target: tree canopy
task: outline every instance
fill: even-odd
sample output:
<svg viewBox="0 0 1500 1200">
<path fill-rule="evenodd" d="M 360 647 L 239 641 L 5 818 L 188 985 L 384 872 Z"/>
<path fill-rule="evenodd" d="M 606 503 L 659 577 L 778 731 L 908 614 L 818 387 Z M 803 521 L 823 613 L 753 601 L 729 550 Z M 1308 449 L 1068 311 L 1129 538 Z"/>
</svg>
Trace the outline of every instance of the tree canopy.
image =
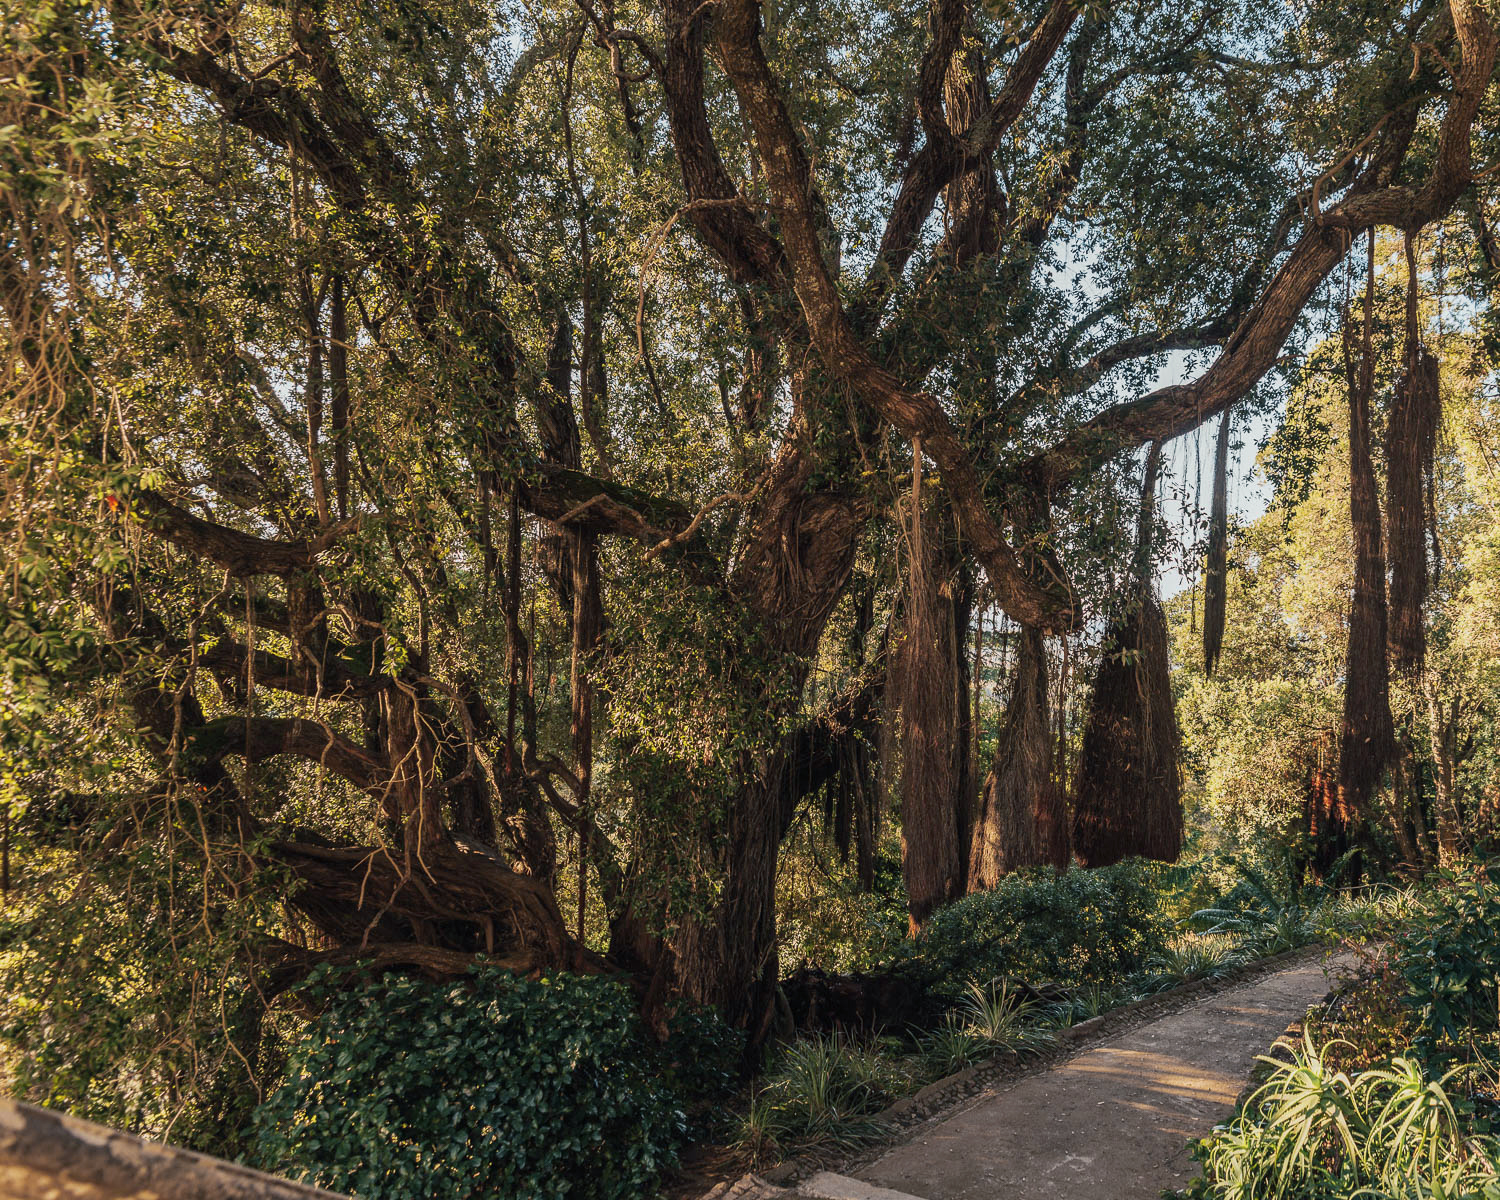
<svg viewBox="0 0 1500 1200">
<path fill-rule="evenodd" d="M 5 0 L 0 139 L 0 326 L 5 338 L 0 786 L 31 900 L 22 946 L 38 1011 L 81 1013 L 127 976 L 135 1010 L 102 1040 L 57 1034 L 50 1087 L 86 1091 L 105 1063 L 158 1053 L 167 1094 L 189 1089 L 263 1035 L 264 1005 L 322 961 L 458 974 L 480 954 L 516 970 L 625 971 L 656 1025 L 677 999 L 716 1004 L 756 1041 L 767 1032 L 778 975 L 778 872 L 790 831 L 813 815 L 871 888 L 883 822 L 899 811 L 909 923 L 1018 867 L 1071 857 L 1070 776 L 1084 728 L 1112 729 L 1105 692 L 1131 705 L 1143 656 L 1165 694 L 1167 627 L 1150 583 L 1166 537 L 1143 461 L 1195 429 L 1287 420 L 1270 461 L 1291 489 L 1327 470 L 1324 392 L 1361 394 L 1381 412 L 1404 359 L 1399 297 L 1360 323 L 1367 243 L 1442 228 L 1457 249 L 1444 283 L 1481 313 L 1500 259 L 1489 226 L 1497 18 L 1482 0 L 1187 4 L 1050 0 L 819 5 L 748 0 L 292 0 Z M 1290 663 L 1313 643 L 1271 621 L 1277 535 L 1262 523 L 1221 566 L 1230 613 L 1220 678 L 1261 654 L 1259 637 Z M 1180 844 L 1175 716 L 1145 786 L 1166 825 L 1148 846 L 1126 806 L 1099 861 Z M 1327 586 L 1341 639 L 1347 562 Z M 1480 383 L 1449 405 L 1487 413 Z M 1181 550 L 1195 572 L 1205 545 L 1194 529 Z M 1004 724 L 989 732 L 984 708 L 1010 699 Z"/>
</svg>

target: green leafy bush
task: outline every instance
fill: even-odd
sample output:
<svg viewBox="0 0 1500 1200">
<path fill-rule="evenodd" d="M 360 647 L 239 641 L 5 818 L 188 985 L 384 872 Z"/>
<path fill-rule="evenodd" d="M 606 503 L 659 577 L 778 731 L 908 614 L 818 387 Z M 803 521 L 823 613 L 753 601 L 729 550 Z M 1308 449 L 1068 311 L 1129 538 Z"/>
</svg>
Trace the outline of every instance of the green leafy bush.
<svg viewBox="0 0 1500 1200">
<path fill-rule="evenodd" d="M 1425 910 L 1406 925 L 1396 938 L 1396 960 L 1407 989 L 1406 1001 L 1420 1024 L 1414 1043 L 1423 1055 L 1441 1054 L 1497 1027 L 1497 1007 L 1500 1003 L 1500 862 L 1444 873 L 1437 888 L 1430 893 Z"/>
<path fill-rule="evenodd" d="M 406 979 L 333 991 L 322 980 L 326 1009 L 293 1053 L 285 1081 L 255 1114 L 255 1143 L 259 1165 L 371 1200 L 446 1198 L 623 1200 L 649 1194 L 686 1131 L 682 1104 L 661 1081 L 662 1051 L 646 1038 L 627 987 L 614 980 L 566 975 L 531 981 L 482 965 L 466 979 L 440 985 Z"/>
<path fill-rule="evenodd" d="M 1017 872 L 1002 879 L 994 889 L 968 896 L 937 911 L 909 952 L 908 968 L 917 972 L 939 993 L 958 997 L 970 983 L 985 985 L 1002 978 L 1073 985 L 1120 978 L 1140 969 L 1153 956 L 1166 950 L 1168 929 L 1146 869 L 1136 861 L 1090 870 Z"/>
</svg>

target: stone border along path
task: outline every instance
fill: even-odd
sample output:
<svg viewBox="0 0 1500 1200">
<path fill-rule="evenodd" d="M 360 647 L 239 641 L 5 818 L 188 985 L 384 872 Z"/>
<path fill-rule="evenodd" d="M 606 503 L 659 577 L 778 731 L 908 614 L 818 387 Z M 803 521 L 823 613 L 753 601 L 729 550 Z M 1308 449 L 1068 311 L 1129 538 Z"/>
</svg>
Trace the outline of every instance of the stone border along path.
<svg viewBox="0 0 1500 1200">
<path fill-rule="evenodd" d="M 712 1190 L 703 1200 L 999 1200 L 1156 1200 L 1164 1188 L 1183 1185 L 1198 1173 L 1187 1146 L 1231 1113 L 1258 1056 L 1328 993 L 1334 977 L 1351 971 L 1356 958 L 1319 947 L 1256 963 L 1231 980 L 1191 984 L 1073 1027 L 1068 1048 L 1042 1067 L 1019 1072 L 998 1066 L 948 1077 L 887 1111 L 898 1122 L 927 1097 L 947 1105 L 940 1113 L 901 1132 L 895 1144 L 868 1150 L 853 1160 L 802 1161 L 760 1176 L 750 1175 Z"/>
</svg>

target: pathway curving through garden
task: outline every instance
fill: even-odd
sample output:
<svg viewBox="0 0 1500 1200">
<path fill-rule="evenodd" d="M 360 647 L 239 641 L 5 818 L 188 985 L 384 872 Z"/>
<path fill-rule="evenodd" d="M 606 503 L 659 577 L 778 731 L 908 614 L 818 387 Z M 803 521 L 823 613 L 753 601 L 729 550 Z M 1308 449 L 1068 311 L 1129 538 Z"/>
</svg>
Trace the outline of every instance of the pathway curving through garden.
<svg viewBox="0 0 1500 1200">
<path fill-rule="evenodd" d="M 903 1141 L 839 1175 L 824 1172 L 801 1183 L 789 1196 L 821 1197 L 825 1200 L 1058 1200 L 1157 1200 L 1163 1188 L 1181 1186 L 1198 1173 L 1188 1154 L 1188 1141 L 1205 1134 L 1230 1113 L 1259 1055 L 1327 993 L 1334 977 L 1352 969 L 1353 958 L 1342 956 L 1301 963 L 1203 997 L 1196 1003 L 1087 1048 L 1047 1070 L 996 1087 L 906 1132 Z"/>
</svg>

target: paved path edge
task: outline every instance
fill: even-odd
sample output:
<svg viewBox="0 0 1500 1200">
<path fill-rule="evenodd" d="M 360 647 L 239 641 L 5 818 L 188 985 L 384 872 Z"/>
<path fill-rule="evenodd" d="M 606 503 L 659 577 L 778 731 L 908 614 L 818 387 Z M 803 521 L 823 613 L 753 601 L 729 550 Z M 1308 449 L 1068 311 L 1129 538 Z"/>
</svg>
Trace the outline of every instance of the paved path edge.
<svg viewBox="0 0 1500 1200">
<path fill-rule="evenodd" d="M 759 1200 L 788 1195 L 795 1184 L 822 1173 L 844 1173 L 876 1159 L 901 1142 L 919 1125 L 942 1120 L 984 1089 L 1050 1070 L 1119 1032 L 1155 1020 L 1190 1005 L 1200 998 L 1337 952 L 1335 944 L 1317 943 L 1243 964 L 1215 978 L 1191 980 L 1058 1031 L 1057 1044 L 1040 1055 L 1023 1058 L 1010 1052 L 940 1079 L 899 1100 L 871 1119 L 889 1126 L 884 1136 L 852 1153 L 820 1147 L 770 1167 L 719 1184 L 701 1195 L 701 1200 Z"/>
</svg>

